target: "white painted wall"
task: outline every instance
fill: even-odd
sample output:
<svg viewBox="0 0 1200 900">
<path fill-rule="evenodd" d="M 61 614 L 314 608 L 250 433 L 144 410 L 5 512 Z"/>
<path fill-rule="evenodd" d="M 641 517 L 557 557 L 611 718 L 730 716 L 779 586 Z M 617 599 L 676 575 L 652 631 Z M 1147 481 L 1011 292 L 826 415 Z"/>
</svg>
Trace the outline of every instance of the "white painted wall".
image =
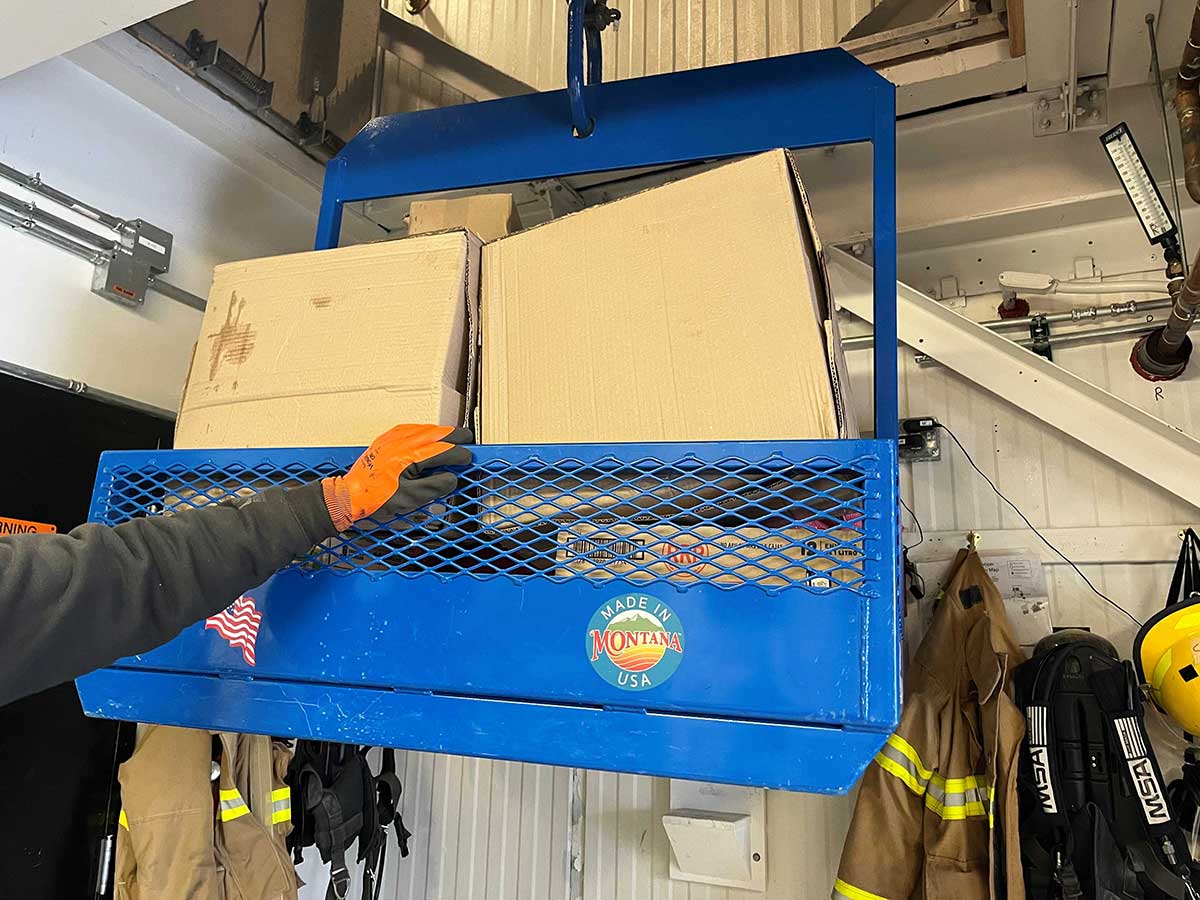
<svg viewBox="0 0 1200 900">
<path fill-rule="evenodd" d="M 207 297 L 213 265 L 230 260 L 310 249 L 315 227 L 318 190 L 286 193 L 65 58 L 56 58 L 0 81 L 0 160 L 20 170 L 41 172 L 48 183 L 119 216 L 144 218 L 174 233 L 174 250 L 169 281 Z M 68 378 L 166 409 L 175 410 L 202 315 L 152 292 L 141 310 L 119 306 L 90 293 L 91 265 L 20 233 L 0 229 L 0 264 L 5 286 L 0 323 L 0 359 Z M 161 90 L 192 89 L 185 76 L 168 68 L 141 73 L 141 80 L 156 79 Z M 230 107 L 228 113 L 258 129 L 266 129 Z M 0 182 L 0 190 L 32 199 L 15 186 Z"/>
</svg>

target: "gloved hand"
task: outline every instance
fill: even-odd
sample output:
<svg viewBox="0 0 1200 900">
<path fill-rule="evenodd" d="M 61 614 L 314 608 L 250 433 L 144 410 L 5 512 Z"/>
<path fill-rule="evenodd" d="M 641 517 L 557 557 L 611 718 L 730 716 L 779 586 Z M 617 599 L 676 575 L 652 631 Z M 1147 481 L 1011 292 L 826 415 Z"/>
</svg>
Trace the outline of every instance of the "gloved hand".
<svg viewBox="0 0 1200 900">
<path fill-rule="evenodd" d="M 410 512 L 453 491 L 457 485 L 457 477 L 451 472 L 428 473 L 430 469 L 443 466 L 462 466 L 471 463 L 472 456 L 468 448 L 456 445 L 472 442 L 472 433 L 466 429 L 431 425 L 398 425 L 376 439 L 344 476 L 325 478 L 322 482 L 325 503 L 335 527 L 342 532 L 361 519 L 380 513 L 376 518 L 383 520 Z"/>
</svg>

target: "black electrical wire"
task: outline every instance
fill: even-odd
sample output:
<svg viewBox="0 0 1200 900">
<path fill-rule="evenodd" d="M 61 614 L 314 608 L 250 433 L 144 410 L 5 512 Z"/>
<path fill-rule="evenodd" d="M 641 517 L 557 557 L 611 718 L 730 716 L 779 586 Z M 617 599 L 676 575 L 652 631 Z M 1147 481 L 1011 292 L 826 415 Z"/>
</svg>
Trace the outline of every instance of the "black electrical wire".
<svg viewBox="0 0 1200 900">
<path fill-rule="evenodd" d="M 957 446 L 969 464 L 985 481 L 996 495 L 1008 505 L 1034 534 L 1050 549 L 1073 569 L 1094 594 L 1127 617 L 1136 625 L 1141 627 L 1142 623 L 1122 606 L 1100 591 L 1079 567 L 1041 533 L 1021 510 L 1004 494 L 1000 490 L 992 480 L 975 462 L 962 443 L 948 426 L 940 422 L 936 425 L 946 432 Z"/>
<path fill-rule="evenodd" d="M 921 522 L 911 507 L 905 501 L 903 497 L 899 497 L 902 506 L 908 513 L 915 525 L 918 533 L 918 540 L 915 544 L 909 545 L 904 545 L 905 551 L 910 551 L 923 544 L 925 539 Z"/>
<path fill-rule="evenodd" d="M 261 27 L 260 44 L 260 68 L 259 77 L 264 79 L 267 62 L 267 44 L 265 14 L 268 6 L 269 0 L 261 0 L 260 5 L 258 19 Z"/>
<path fill-rule="evenodd" d="M 258 12 L 255 24 L 242 64 L 247 68 L 249 67 L 249 59 L 257 40 L 260 45 L 260 56 L 261 64 L 259 74 L 260 78 L 264 77 L 266 66 L 266 34 L 265 15 L 269 0 L 260 0 L 258 7 Z"/>
<path fill-rule="evenodd" d="M 918 541 L 911 546 L 902 543 L 902 556 L 904 576 L 910 593 L 915 600 L 919 601 L 925 597 L 925 582 L 916 565 L 909 557 L 909 552 L 922 544 L 925 539 L 922 524 L 912 508 L 904 501 L 903 497 L 899 497 L 902 507 L 906 510 L 916 526 L 918 533 Z"/>
</svg>

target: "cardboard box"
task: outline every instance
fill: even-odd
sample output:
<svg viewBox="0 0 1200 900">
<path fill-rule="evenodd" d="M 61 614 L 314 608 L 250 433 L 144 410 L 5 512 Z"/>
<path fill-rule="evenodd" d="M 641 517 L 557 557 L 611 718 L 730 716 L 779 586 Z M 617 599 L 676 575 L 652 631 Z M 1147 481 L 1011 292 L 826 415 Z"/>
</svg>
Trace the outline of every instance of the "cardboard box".
<svg viewBox="0 0 1200 900">
<path fill-rule="evenodd" d="M 466 228 L 486 243 L 514 233 L 521 229 L 521 223 L 511 194 L 483 194 L 465 197 L 446 199 L 418 200 L 411 204 L 409 214 L 409 235 L 416 235 L 458 228 Z"/>
<path fill-rule="evenodd" d="M 483 250 L 481 438 L 488 443 L 834 438 L 847 434 L 837 349 L 827 346 L 828 292 L 822 251 L 791 155 L 777 150 L 735 162 L 611 203 L 594 207 L 488 244 Z"/>
<path fill-rule="evenodd" d="M 210 448 L 365 445 L 396 423 L 461 424 L 469 420 L 476 387 L 477 304 L 481 244 L 474 235 L 461 231 L 218 265 L 176 428 L 176 447 Z"/>
</svg>

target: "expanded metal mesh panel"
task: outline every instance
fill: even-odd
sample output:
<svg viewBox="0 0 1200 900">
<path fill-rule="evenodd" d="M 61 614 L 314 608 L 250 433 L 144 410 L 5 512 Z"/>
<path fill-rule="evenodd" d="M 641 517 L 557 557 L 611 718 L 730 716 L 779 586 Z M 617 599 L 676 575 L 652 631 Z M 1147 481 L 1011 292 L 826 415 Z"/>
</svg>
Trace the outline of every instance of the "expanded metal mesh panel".
<svg viewBox="0 0 1200 900">
<path fill-rule="evenodd" d="M 879 509 L 880 484 L 895 472 L 880 473 L 877 456 L 796 458 L 776 450 L 756 455 L 707 455 L 681 450 L 676 456 L 658 444 L 653 455 L 644 455 L 645 446 L 630 445 L 599 456 L 557 458 L 535 448 L 476 448 L 476 465 L 459 472 L 460 487 L 451 497 L 393 521 L 369 521 L 318 547 L 293 565 L 304 570 L 408 576 L 427 574 L 513 579 L 661 581 L 683 588 L 700 583 L 726 587 L 751 584 L 772 592 L 795 585 L 819 592 L 841 589 L 877 594 L 870 562 L 890 541 L 892 511 Z M 278 486 L 293 487 L 343 471 L 352 457 L 292 463 L 303 451 L 255 451 L 275 458 L 257 465 L 222 460 L 230 454 L 208 454 L 213 461 L 189 464 L 161 454 L 160 461 L 113 465 L 100 485 L 92 520 L 113 524 L 138 516 L 171 513 Z"/>
</svg>

